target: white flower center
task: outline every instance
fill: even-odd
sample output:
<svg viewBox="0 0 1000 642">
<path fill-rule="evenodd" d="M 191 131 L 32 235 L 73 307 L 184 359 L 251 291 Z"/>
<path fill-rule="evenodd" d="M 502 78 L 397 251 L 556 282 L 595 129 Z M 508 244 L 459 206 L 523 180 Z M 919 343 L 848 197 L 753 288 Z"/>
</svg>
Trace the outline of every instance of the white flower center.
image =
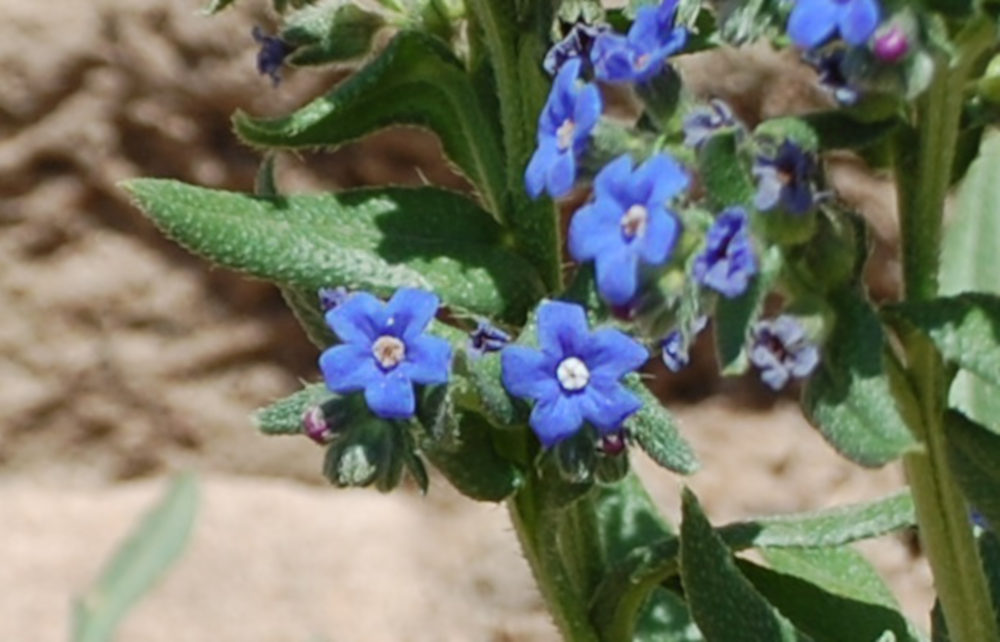
<svg viewBox="0 0 1000 642">
<path fill-rule="evenodd" d="M 405 345 L 399 338 L 388 335 L 382 335 L 373 343 L 372 352 L 377 362 L 385 369 L 392 369 L 405 359 L 406 351 Z"/>
<path fill-rule="evenodd" d="M 644 236 L 648 219 L 648 211 L 646 207 L 640 204 L 635 204 L 630 207 L 621 218 L 621 224 L 622 232 L 627 239 Z"/>
<path fill-rule="evenodd" d="M 565 151 L 571 147 L 576 127 L 575 122 L 570 118 L 566 118 L 556 132 L 557 140 L 557 145 L 560 151 Z"/>
<path fill-rule="evenodd" d="M 556 373 L 557 378 L 563 389 L 571 392 L 579 390 L 585 387 L 589 383 L 590 373 L 585 363 L 577 357 L 568 357 L 560 362 L 557 368 Z"/>
</svg>

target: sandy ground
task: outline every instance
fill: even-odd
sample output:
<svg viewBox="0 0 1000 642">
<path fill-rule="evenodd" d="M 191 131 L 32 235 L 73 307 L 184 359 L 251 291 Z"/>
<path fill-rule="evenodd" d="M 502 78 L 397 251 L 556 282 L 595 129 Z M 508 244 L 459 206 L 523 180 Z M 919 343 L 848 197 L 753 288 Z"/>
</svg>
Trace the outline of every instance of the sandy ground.
<svg viewBox="0 0 1000 642">
<path fill-rule="evenodd" d="M 250 25 L 269 22 L 259 3 L 243 0 L 246 8 L 212 20 L 199 15 L 194 0 L 139 3 L 122 0 L 49 0 L 43 9 L 27 0 L 0 0 L 0 356 L 0 524 L 0 640 L 66 640 L 71 599 L 92 581 L 107 555 L 176 469 L 192 468 L 202 477 L 203 504 L 190 549 L 174 571 L 126 621 L 119 640 L 206 640 L 539 641 L 556 639 L 516 547 L 503 507 L 471 504 L 436 482 L 426 499 L 408 489 L 391 495 L 330 490 L 318 474 L 322 452 L 304 439 L 269 439 L 255 434 L 246 420 L 252 409 L 295 389 L 299 380 L 316 377 L 315 354 L 272 288 L 208 266 L 168 243 L 131 208 L 115 182 L 134 175 L 173 177 L 204 185 L 248 190 L 258 159 L 233 139 L 227 117 L 236 107 L 273 114 L 302 102 L 331 82 L 337 72 L 292 74 L 278 91 L 254 73 Z M 658 384 L 706 464 L 689 482 L 718 522 L 769 512 L 799 510 L 876 497 L 900 486 L 899 470 L 863 471 L 840 460 L 804 422 L 789 399 L 773 399 L 751 381 L 720 384 L 704 353 L 685 377 L 660 376 Z M 288 190 L 310 190 L 379 182 L 418 183 L 422 177 L 459 188 L 463 184 L 440 163 L 436 142 L 418 132 L 394 132 L 322 157 L 282 158 L 280 178 Z M 685 71 L 705 95 L 744 96 L 736 108 L 749 120 L 782 112 L 817 98 L 782 59 L 757 51 L 685 64 Z M 877 292 L 894 288 L 892 197 L 887 185 L 845 161 L 835 168 L 835 182 L 874 222 L 883 242 L 872 277 Z M 923 624 L 930 600 L 927 570 L 897 537 L 866 546 L 912 616 Z M 638 462 L 666 513 L 676 517 L 680 480 Z"/>
</svg>

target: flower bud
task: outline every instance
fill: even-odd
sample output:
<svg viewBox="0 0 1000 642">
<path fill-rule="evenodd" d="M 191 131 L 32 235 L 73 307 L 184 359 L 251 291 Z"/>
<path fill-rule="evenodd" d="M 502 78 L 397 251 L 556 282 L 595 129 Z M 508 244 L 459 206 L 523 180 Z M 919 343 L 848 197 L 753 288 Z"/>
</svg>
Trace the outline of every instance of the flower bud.
<svg viewBox="0 0 1000 642">
<path fill-rule="evenodd" d="M 907 56 L 910 51 L 910 41 L 905 31 L 900 25 L 894 24 L 890 25 L 876 33 L 872 47 L 873 53 L 878 61 L 888 64 L 895 64 Z"/>
</svg>

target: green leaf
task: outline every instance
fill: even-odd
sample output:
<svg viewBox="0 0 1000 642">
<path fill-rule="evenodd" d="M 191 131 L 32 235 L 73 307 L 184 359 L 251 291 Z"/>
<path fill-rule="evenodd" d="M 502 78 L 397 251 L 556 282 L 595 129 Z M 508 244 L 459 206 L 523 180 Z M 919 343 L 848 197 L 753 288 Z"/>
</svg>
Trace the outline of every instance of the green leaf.
<svg viewBox="0 0 1000 642">
<path fill-rule="evenodd" d="M 73 642 L 111 642 L 118 624 L 140 597 L 153 587 L 178 558 L 186 545 L 194 522 L 198 500 L 197 480 L 192 474 L 183 474 L 175 478 L 164 495 L 119 547 L 95 585 L 75 603 Z"/>
<path fill-rule="evenodd" d="M 463 196 L 432 188 L 390 188 L 352 191 L 339 194 L 307 195 L 268 198 L 202 188 L 168 180 L 138 179 L 124 184 L 142 208 L 165 233 L 192 251 L 221 264 L 305 293 L 340 285 L 385 296 L 404 285 L 436 291 L 445 305 L 482 315 L 520 321 L 541 294 L 542 286 L 536 273 L 523 259 L 502 247 L 502 231 L 485 212 Z"/>
<path fill-rule="evenodd" d="M 694 622 L 686 604 L 681 598 L 671 591 L 661 587 L 656 587 L 640 613 L 631 642 L 704 642 L 704 638 Z"/>
<path fill-rule="evenodd" d="M 628 433 L 655 462 L 666 469 L 685 475 L 695 473 L 700 465 L 692 449 L 680 434 L 676 423 L 672 415 L 648 389 L 636 374 L 630 374 L 625 379 L 626 387 L 637 395 L 643 404 L 640 410 L 626 420 L 624 426 Z"/>
<path fill-rule="evenodd" d="M 680 571 L 686 597 L 695 621 L 707 640 L 714 642 L 791 642 L 802 639 L 791 624 L 781 616 L 740 572 L 728 547 L 712 528 L 693 493 L 685 488 L 683 497 L 680 548 Z"/>
<path fill-rule="evenodd" d="M 860 293 L 843 291 L 832 294 L 831 301 L 838 313 L 832 335 L 827 340 L 821 362 L 805 389 L 802 404 L 807 418 L 836 450 L 849 459 L 861 465 L 872 467 L 880 466 L 898 457 L 915 443 L 895 405 L 882 360 L 885 343 L 884 333 L 876 315 Z"/>
<path fill-rule="evenodd" d="M 714 135 L 704 142 L 698 153 L 699 175 L 704 184 L 705 191 L 713 203 L 720 208 L 752 202 L 755 190 L 750 178 L 749 163 L 743 156 L 740 149 L 740 131 L 732 130 Z"/>
<path fill-rule="evenodd" d="M 305 288 L 286 286 L 279 288 L 284 300 L 312 343 L 322 350 L 336 342 L 336 336 L 327 325 L 322 311 L 320 307 L 317 292 Z"/>
<path fill-rule="evenodd" d="M 979 554 L 988 583 L 998 625 L 1000 625 L 1000 539 L 992 532 L 985 530 L 977 534 L 977 539 Z M 952 642 L 939 600 L 935 600 L 931 615 L 931 622 L 932 642 Z"/>
<path fill-rule="evenodd" d="M 899 641 L 919 642 L 922 638 L 898 611 L 898 605 L 888 588 L 872 567 L 860 554 L 848 547 L 799 549 L 765 549 L 761 551 L 771 570 L 742 560 L 739 567 L 760 592 L 801 630 L 818 642 L 857 642 L 863 640 L 875 641 L 887 630 Z"/>
<path fill-rule="evenodd" d="M 494 448 L 491 435 L 494 428 L 483 418 L 472 413 L 466 413 L 461 417 L 456 438 L 446 445 L 428 441 L 423 445 L 424 453 L 430 462 L 437 467 L 459 492 L 478 501 L 499 502 L 514 493 L 522 484 L 522 474 L 512 463 L 499 455 Z"/>
<path fill-rule="evenodd" d="M 952 470 L 967 500 L 996 528 L 1000 524 L 1000 436 L 987 430 L 955 412 L 949 412 L 946 417 L 948 453 Z"/>
<path fill-rule="evenodd" d="M 314 383 L 306 386 L 302 389 L 283 399 L 258 410 L 253 414 L 253 421 L 256 427 L 265 434 L 275 435 L 280 434 L 303 434 L 303 416 L 307 409 L 335 398 L 334 393 L 330 392 L 324 383 Z"/>
<path fill-rule="evenodd" d="M 203 12 L 209 15 L 215 14 L 225 9 L 234 3 L 236 0 L 212 0 L 204 7 Z"/>
<path fill-rule="evenodd" d="M 368 53 L 371 48 L 374 35 L 386 23 L 380 15 L 365 10 L 345 0 L 338 0 L 306 7 L 287 16 L 280 38 L 296 48 L 287 59 L 291 63 L 297 65 L 315 65 L 355 58 Z"/>
<path fill-rule="evenodd" d="M 859 149 L 871 146 L 884 140 L 893 133 L 901 122 L 896 118 L 866 122 L 860 121 L 841 110 L 831 110 L 803 115 L 799 117 L 815 131 L 821 150 L 840 149 Z"/>
<path fill-rule="evenodd" d="M 770 247 L 761 259 L 761 272 L 755 276 L 746 292 L 741 296 L 731 299 L 724 297 L 719 298 L 716 307 L 715 327 L 716 349 L 722 375 L 737 375 L 746 372 L 749 366 L 746 348 L 752 327 L 761 315 L 766 297 L 781 270 L 783 259 L 779 247 Z"/>
<path fill-rule="evenodd" d="M 922 302 L 907 302 L 889 306 L 887 312 L 891 319 L 901 319 L 927 335 L 945 360 L 974 374 L 993 386 L 1000 386 L 1000 296 L 981 293 L 966 293 Z"/>
<path fill-rule="evenodd" d="M 1000 294 L 1000 282 L 995 273 L 995 261 L 1000 252 L 1000 210 L 993 205 L 1000 201 L 1000 181 L 995 180 L 1000 172 L 1000 130 L 989 128 L 983 134 L 978 156 L 971 165 L 957 191 L 953 217 L 946 227 L 943 241 L 939 281 L 941 295 L 952 295 L 975 291 Z M 977 422 L 996 432 L 1000 432 L 1000 389 L 963 370 L 955 379 L 950 390 L 949 403 Z"/>
<path fill-rule="evenodd" d="M 487 209 L 498 216 L 504 211 L 504 157 L 497 125 L 477 97 L 471 81 L 462 64 L 439 40 L 418 32 L 400 32 L 377 58 L 328 93 L 288 116 L 274 119 L 256 119 L 238 111 L 233 118 L 236 133 L 247 143 L 258 146 L 290 148 L 335 147 L 393 125 L 404 124 L 426 127 L 439 136 L 445 153 L 479 189 Z"/>
</svg>

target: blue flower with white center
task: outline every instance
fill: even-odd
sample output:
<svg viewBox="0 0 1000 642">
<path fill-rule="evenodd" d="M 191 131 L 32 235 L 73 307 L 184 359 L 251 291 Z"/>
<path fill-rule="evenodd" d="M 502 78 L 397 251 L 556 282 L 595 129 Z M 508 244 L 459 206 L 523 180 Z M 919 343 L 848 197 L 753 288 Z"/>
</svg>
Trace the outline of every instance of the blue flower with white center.
<svg viewBox="0 0 1000 642">
<path fill-rule="evenodd" d="M 344 394 L 363 390 L 367 405 L 375 415 L 387 419 L 403 419 L 413 416 L 415 409 L 414 384 L 439 384 L 448 381 L 451 358 L 451 346 L 445 340 L 423 333 L 438 309 L 439 301 L 434 294 L 418 289 L 400 288 L 385 305 L 369 293 L 357 292 L 340 305 L 326 313 L 326 322 L 343 343 L 332 347 L 322 353 L 319 364 L 328 388 L 333 392 Z"/>
<path fill-rule="evenodd" d="M 715 290 L 728 298 L 734 298 L 744 293 L 747 289 L 750 279 L 758 270 L 750 233 L 747 213 L 742 207 L 736 206 L 727 209 L 720 213 L 707 233 L 705 249 L 695 257 L 692 267 L 692 276 L 700 284 Z"/>
<path fill-rule="evenodd" d="M 809 338 L 800 322 L 790 315 L 782 315 L 774 319 L 758 321 L 753 330 L 753 340 L 749 356 L 750 361 L 761 371 L 761 377 L 764 383 L 774 390 L 781 390 L 791 378 L 804 378 L 810 375 L 819 362 L 819 352 L 816 346 Z"/>
<path fill-rule="evenodd" d="M 576 433 L 586 420 L 602 435 L 611 434 L 618 430 L 625 419 L 641 407 L 641 401 L 620 384 L 621 377 L 643 365 L 649 356 L 642 345 L 618 330 L 607 328 L 590 332 L 583 307 L 558 301 L 544 303 L 538 308 L 537 331 L 540 349 L 514 345 L 507 346 L 501 353 L 502 383 L 511 395 L 536 401 L 528 423 L 546 448 Z"/>
<path fill-rule="evenodd" d="M 724 101 L 717 99 L 712 99 L 709 104 L 695 108 L 683 121 L 682 128 L 685 136 L 683 144 L 697 149 L 707 140 L 721 130 L 739 127 L 738 131 L 742 133 L 742 127 L 730 108 Z"/>
<path fill-rule="evenodd" d="M 537 147 L 526 169 L 525 182 L 528 193 L 535 199 L 545 190 L 552 197 L 564 196 L 572 187 L 576 177 L 577 157 L 585 148 L 591 132 L 598 121 L 603 107 L 599 91 L 593 83 L 585 84 L 578 82 L 581 66 L 580 59 L 573 59 L 564 64 L 557 75 L 544 108 L 539 118 L 537 134 Z"/>
<path fill-rule="evenodd" d="M 630 156 L 624 155 L 611 162 L 600 171 L 595 179 L 594 200 L 576 212 L 569 227 L 568 244 L 570 253 L 577 262 L 595 260 L 598 291 L 604 299 L 613 305 L 624 305 L 634 297 L 638 288 L 640 264 L 659 265 L 667 261 L 679 236 L 680 225 L 675 214 L 667 208 L 666 204 L 688 186 L 688 175 L 674 159 L 664 154 L 657 154 L 634 170 Z"/>
<path fill-rule="evenodd" d="M 644 6 L 639 9 L 627 35 L 605 33 L 598 36 L 590 52 L 596 76 L 600 80 L 613 83 L 634 82 L 645 82 L 660 72 L 667 58 L 682 49 L 686 43 L 687 33 L 685 29 L 674 27 L 677 0 L 664 0 L 658 7 Z"/>
<path fill-rule="evenodd" d="M 758 156 L 752 168 L 752 173 L 757 180 L 757 189 L 754 200 L 755 207 L 762 212 L 779 208 L 794 214 L 804 214 L 813 208 L 816 198 L 812 185 L 812 178 L 816 169 L 816 163 L 814 155 L 791 141 L 785 139 L 772 156 L 764 155 Z"/>
<path fill-rule="evenodd" d="M 794 44 L 803 49 L 815 48 L 837 34 L 848 43 L 855 46 L 863 44 L 872 36 L 879 23 L 881 9 L 877 0 L 798 0 L 790 15 L 787 28 L 788 34 Z"/>
<path fill-rule="evenodd" d="M 564 64 L 570 60 L 577 59 L 581 60 L 583 72 L 589 71 L 590 61 L 590 51 L 596 39 L 599 35 L 610 31 L 610 26 L 604 24 L 594 25 L 582 23 L 576 23 L 564 39 L 550 47 L 543 61 L 543 67 L 548 74 L 553 76 L 557 74 Z"/>
</svg>

